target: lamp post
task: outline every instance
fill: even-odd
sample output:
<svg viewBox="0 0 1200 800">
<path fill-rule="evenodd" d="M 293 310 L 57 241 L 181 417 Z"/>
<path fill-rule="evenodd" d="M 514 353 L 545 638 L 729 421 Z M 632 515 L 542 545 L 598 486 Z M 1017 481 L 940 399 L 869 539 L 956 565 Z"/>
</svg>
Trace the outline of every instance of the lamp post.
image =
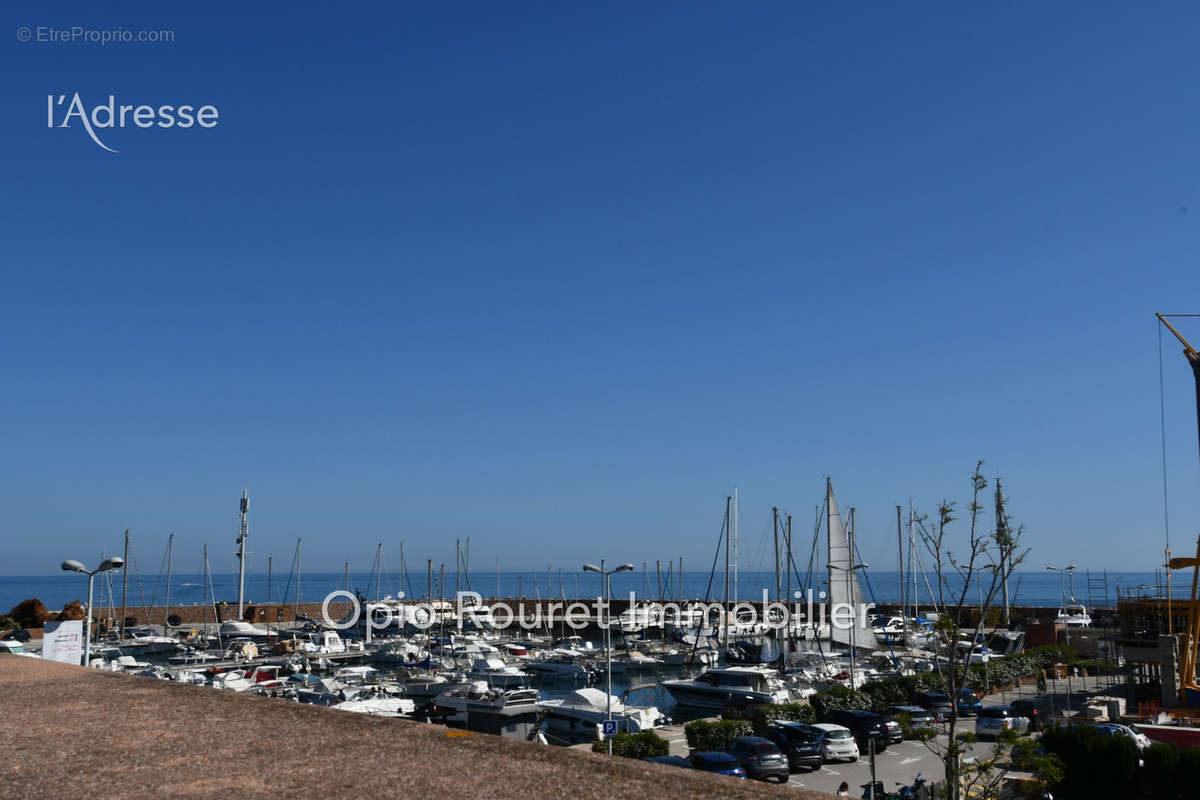
<svg viewBox="0 0 1200 800">
<path fill-rule="evenodd" d="M 858 617 L 858 609 L 854 609 L 854 617 L 850 629 L 850 683 L 851 689 L 855 689 L 856 671 L 856 640 L 855 633 Z M 846 575 L 847 593 L 847 598 L 853 597 L 851 582 L 853 572 L 857 570 L 865 570 L 870 567 L 864 563 L 859 563 L 848 568 L 833 564 L 829 564 L 830 569 L 836 569 L 844 571 Z"/>
<path fill-rule="evenodd" d="M 586 571 L 598 573 L 602 576 L 603 583 L 605 618 L 604 626 L 606 661 L 606 722 L 611 721 L 612 676 L 611 669 L 611 623 L 609 606 L 610 600 L 610 575 L 617 573 L 634 570 L 634 566 L 630 563 L 623 564 L 612 570 L 605 570 L 605 561 L 601 560 L 599 567 L 591 564 L 585 564 L 582 569 Z M 608 755 L 612 755 L 612 736 L 606 736 L 606 748 Z"/>
<path fill-rule="evenodd" d="M 93 586 L 94 575 L 101 573 L 122 568 L 125 561 L 119 557 L 112 557 L 105 560 L 94 570 L 88 571 L 81 562 L 72 560 L 62 561 L 61 568 L 65 571 L 79 572 L 88 575 L 88 592 L 84 631 L 84 649 L 83 665 L 87 667 L 90 663 L 90 623 L 92 612 Z"/>
</svg>

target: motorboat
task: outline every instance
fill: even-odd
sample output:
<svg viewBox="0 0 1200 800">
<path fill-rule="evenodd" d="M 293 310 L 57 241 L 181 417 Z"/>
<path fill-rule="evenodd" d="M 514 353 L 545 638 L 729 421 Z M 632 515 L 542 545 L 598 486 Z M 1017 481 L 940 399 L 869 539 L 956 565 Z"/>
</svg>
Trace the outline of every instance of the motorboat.
<svg viewBox="0 0 1200 800">
<path fill-rule="evenodd" d="M 207 665 L 219 662 L 225 660 L 224 652 L 192 651 L 178 655 L 169 657 L 167 661 L 168 666 L 194 667 Z"/>
<path fill-rule="evenodd" d="M 379 716 L 395 717 L 412 715 L 417 707 L 412 699 L 401 696 L 398 690 L 392 690 L 392 687 L 377 687 L 365 687 L 356 691 L 349 689 L 343 691 L 347 699 L 329 706 L 332 709 Z"/>
<path fill-rule="evenodd" d="M 436 697 L 433 704 L 435 714 L 443 717 L 446 722 L 466 724 L 469 713 L 506 711 L 520 713 L 536 710 L 538 699 L 538 691 L 531 689 L 502 689 L 489 687 L 485 681 L 473 681 L 449 689 Z"/>
<path fill-rule="evenodd" d="M 493 687 L 510 688 L 528 686 L 533 676 L 523 670 L 509 665 L 499 658 L 482 658 L 476 660 L 466 675 L 467 680 L 483 680 Z"/>
<path fill-rule="evenodd" d="M 589 681 L 597 671 L 587 659 L 565 654 L 556 654 L 540 661 L 527 663 L 524 667 L 526 671 L 550 680 L 573 681 Z"/>
<path fill-rule="evenodd" d="M 572 742 L 595 739 L 598 725 L 610 717 L 616 722 L 618 732 L 635 733 L 661 726 L 667 720 L 656 706 L 639 707 L 626 705 L 621 699 L 596 688 L 583 688 L 572 692 L 564 698 L 541 700 L 539 707 L 543 713 L 550 738 Z"/>
<path fill-rule="evenodd" d="M 1066 604 L 1059 610 L 1055 621 L 1060 624 L 1064 624 L 1070 627 L 1090 627 L 1092 620 L 1084 605 L 1071 603 L 1073 604 Z"/>
<path fill-rule="evenodd" d="M 256 642 L 264 642 L 271 635 L 268 630 L 240 620 L 232 620 L 221 623 L 219 630 L 220 639 L 229 639 L 246 638 Z"/>
<path fill-rule="evenodd" d="M 339 667 L 333 674 L 333 678 L 343 685 L 352 684 L 361 684 L 374 680 L 378 675 L 378 670 L 373 667 L 362 665 Z"/>
<path fill-rule="evenodd" d="M 792 699 L 789 691 L 774 669 L 758 666 L 737 666 L 710 669 L 695 678 L 664 681 L 662 685 L 680 705 L 698 709 L 721 711 L 730 702 L 753 704 L 786 703 Z"/>
</svg>

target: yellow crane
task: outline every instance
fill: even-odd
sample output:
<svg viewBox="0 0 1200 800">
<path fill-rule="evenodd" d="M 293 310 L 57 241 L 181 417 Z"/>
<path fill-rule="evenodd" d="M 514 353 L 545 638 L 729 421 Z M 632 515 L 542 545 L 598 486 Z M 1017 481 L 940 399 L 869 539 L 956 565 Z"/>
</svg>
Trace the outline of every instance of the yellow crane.
<svg viewBox="0 0 1200 800">
<path fill-rule="evenodd" d="M 1186 706 L 1200 705 L 1200 686 L 1196 682 L 1197 646 L 1200 641 L 1200 613 L 1197 608 L 1198 592 L 1200 588 L 1200 537 L 1198 537 L 1196 556 L 1171 558 L 1166 562 L 1169 570 L 1193 568 L 1192 588 L 1188 614 L 1188 623 L 1181 646 L 1181 702 Z M 1197 431 L 1200 438 L 1200 354 L 1167 319 L 1167 315 L 1159 313 L 1156 318 L 1180 341 L 1184 348 L 1183 352 L 1193 371 L 1196 386 L 1197 410 Z M 1168 609 L 1170 601 L 1168 590 Z"/>
</svg>

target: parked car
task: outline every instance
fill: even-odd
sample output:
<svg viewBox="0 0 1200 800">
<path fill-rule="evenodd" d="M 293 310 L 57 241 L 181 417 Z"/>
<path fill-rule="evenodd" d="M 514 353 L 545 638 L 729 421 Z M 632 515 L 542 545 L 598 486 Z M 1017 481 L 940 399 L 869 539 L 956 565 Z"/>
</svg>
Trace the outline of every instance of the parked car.
<svg viewBox="0 0 1200 800">
<path fill-rule="evenodd" d="M 934 714 L 920 706 L 914 705 L 889 706 L 886 713 L 895 720 L 907 720 L 909 731 L 913 733 L 922 729 L 934 729 L 937 721 Z"/>
<path fill-rule="evenodd" d="M 1027 733 L 1031 720 L 1018 714 L 1009 706 L 988 706 L 981 709 L 976 720 L 975 734 L 978 738 L 995 737 L 1005 730 L 1012 730 L 1019 734 Z"/>
<path fill-rule="evenodd" d="M 983 705 L 974 691 L 964 687 L 959 691 L 957 704 L 959 716 L 976 716 L 983 707 Z"/>
<path fill-rule="evenodd" d="M 745 770 L 747 777 L 757 780 L 776 780 L 783 784 L 789 780 L 790 772 L 788 761 L 778 746 L 766 738 L 754 736 L 735 737 L 726 750 Z"/>
<path fill-rule="evenodd" d="M 869 711 L 844 709 L 831 712 L 828 721 L 845 727 L 851 731 L 861 753 L 869 753 L 871 749 L 870 743 L 874 740 L 874 752 L 879 753 L 885 751 L 891 738 L 891 733 L 880 715 Z M 894 723 L 897 733 L 900 732 L 899 724 Z"/>
<path fill-rule="evenodd" d="M 31 640 L 31 636 L 28 631 L 22 628 L 18 628 L 10 631 L 4 636 L 0 637 L 23 643 L 27 643 Z"/>
<path fill-rule="evenodd" d="M 858 747 L 853 735 L 849 729 L 843 726 L 829 723 L 819 723 L 810 726 L 820 732 L 821 736 L 820 741 L 824 761 L 840 760 L 857 761 L 860 754 Z"/>
<path fill-rule="evenodd" d="M 693 768 L 703 771 L 733 776 L 738 778 L 745 779 L 746 773 L 744 769 L 733 756 L 724 752 L 711 751 L 705 752 L 693 753 L 689 758 Z"/>
<path fill-rule="evenodd" d="M 1134 728 L 1125 725 L 1114 723 L 1098 723 L 1095 728 L 1105 735 L 1126 737 L 1132 740 L 1139 751 L 1143 750 L 1149 747 L 1151 743 L 1147 736 Z"/>
<path fill-rule="evenodd" d="M 822 753 L 821 732 L 811 726 L 794 722 L 776 721 L 769 724 L 763 735 L 777 745 L 788 759 L 789 769 L 794 770 L 805 767 L 815 770 L 820 768 L 824 760 Z"/>
<path fill-rule="evenodd" d="M 1029 731 L 1037 731 L 1042 729 L 1042 723 L 1040 718 L 1038 705 L 1032 700 L 1015 700 L 1010 703 L 1010 707 L 1018 714 L 1025 717 L 1030 720 Z"/>
<path fill-rule="evenodd" d="M 683 757 L 671 755 L 663 755 L 661 756 L 655 756 L 645 757 L 641 760 L 650 762 L 691 769 L 693 764 Z"/>
<path fill-rule="evenodd" d="M 936 691 L 929 691 L 918 694 L 915 699 L 915 703 L 932 713 L 938 722 L 947 722 L 952 713 L 953 709 L 948 693 Z"/>
<path fill-rule="evenodd" d="M 903 728 L 900 723 L 884 712 L 877 714 L 884 726 L 887 734 L 889 744 L 894 744 L 902 742 L 904 737 Z"/>
</svg>

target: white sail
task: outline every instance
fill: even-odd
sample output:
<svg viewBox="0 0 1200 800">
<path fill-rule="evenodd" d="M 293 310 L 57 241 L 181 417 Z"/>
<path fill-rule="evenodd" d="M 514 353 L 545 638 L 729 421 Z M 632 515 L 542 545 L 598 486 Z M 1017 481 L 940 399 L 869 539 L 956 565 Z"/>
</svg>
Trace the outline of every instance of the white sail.
<svg viewBox="0 0 1200 800">
<path fill-rule="evenodd" d="M 857 570 L 852 569 L 856 562 L 851 551 L 849 539 L 834 496 L 831 480 L 827 478 L 827 536 L 828 572 L 830 588 L 828 599 L 829 614 L 840 604 L 848 604 L 856 610 L 853 628 L 830 624 L 831 641 L 866 649 L 876 649 L 878 645 L 868 620 L 864 622 L 864 615 L 861 610 L 865 601 Z"/>
</svg>

